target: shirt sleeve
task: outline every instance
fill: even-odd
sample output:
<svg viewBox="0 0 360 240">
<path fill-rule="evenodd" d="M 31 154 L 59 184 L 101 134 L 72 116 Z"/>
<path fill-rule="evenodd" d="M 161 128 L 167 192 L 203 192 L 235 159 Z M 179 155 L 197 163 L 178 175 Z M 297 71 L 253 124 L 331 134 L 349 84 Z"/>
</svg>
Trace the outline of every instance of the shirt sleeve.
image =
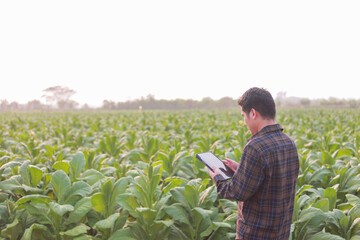
<svg viewBox="0 0 360 240">
<path fill-rule="evenodd" d="M 264 171 L 265 165 L 257 151 L 250 145 L 247 145 L 244 150 L 242 157 L 240 161 L 239 166 L 234 175 L 231 181 L 224 181 L 224 178 L 220 175 L 216 175 L 214 178 L 217 189 L 218 194 L 223 198 L 235 200 L 240 201 L 245 201 L 251 197 L 257 190 L 262 183 L 264 178 Z"/>
</svg>

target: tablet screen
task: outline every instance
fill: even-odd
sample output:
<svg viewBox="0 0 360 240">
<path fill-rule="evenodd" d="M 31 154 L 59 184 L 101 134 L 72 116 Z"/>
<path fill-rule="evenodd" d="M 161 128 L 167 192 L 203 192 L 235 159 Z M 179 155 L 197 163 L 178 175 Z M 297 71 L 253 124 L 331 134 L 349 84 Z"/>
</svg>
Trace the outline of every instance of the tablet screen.
<svg viewBox="0 0 360 240">
<path fill-rule="evenodd" d="M 196 154 L 196 157 L 202 162 L 210 169 L 212 170 L 212 166 L 215 166 L 219 171 L 222 176 L 226 179 L 228 179 L 232 177 L 234 173 L 231 169 L 224 164 L 218 157 L 211 152 L 203 152 L 205 153 L 200 153 Z"/>
</svg>

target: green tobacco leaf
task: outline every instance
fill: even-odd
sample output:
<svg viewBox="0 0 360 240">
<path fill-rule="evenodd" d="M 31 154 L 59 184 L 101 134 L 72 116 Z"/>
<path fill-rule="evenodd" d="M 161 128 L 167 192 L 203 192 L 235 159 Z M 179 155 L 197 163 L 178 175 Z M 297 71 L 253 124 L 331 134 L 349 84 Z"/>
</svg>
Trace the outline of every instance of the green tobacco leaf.
<svg viewBox="0 0 360 240">
<path fill-rule="evenodd" d="M 148 206 L 150 205 L 147 190 L 147 184 L 143 178 L 143 176 L 138 176 L 134 178 L 133 185 L 130 186 L 131 193 L 136 197 L 140 204 L 144 206 Z M 148 193 L 152 195 L 152 194 L 154 193 Z"/>
<path fill-rule="evenodd" d="M 313 235 L 308 239 L 311 240 L 345 240 L 345 239 L 337 235 L 335 235 L 328 233 L 324 232 L 320 232 Z"/>
<path fill-rule="evenodd" d="M 190 206 L 192 208 L 196 207 L 198 204 L 199 196 L 199 192 L 191 185 L 186 185 L 185 188 L 185 197 L 186 201 Z"/>
<path fill-rule="evenodd" d="M 320 224 L 326 217 L 326 215 L 324 215 L 323 211 L 322 211 L 319 209 L 311 207 L 309 207 L 301 212 L 300 217 L 297 221 L 298 222 L 306 222 L 310 220 L 314 222 L 314 225 Z"/>
<path fill-rule="evenodd" d="M 70 191 L 71 185 L 70 180 L 68 176 L 65 172 L 61 170 L 57 170 L 52 176 L 50 183 L 53 188 L 55 196 L 57 197 L 59 203 L 62 204 L 67 196 L 68 192 Z"/>
<path fill-rule="evenodd" d="M 45 216 L 49 214 L 50 210 L 50 209 L 47 205 L 41 204 L 34 205 L 30 203 L 24 203 L 25 208 L 28 213 L 37 217 Z M 52 222 L 50 221 L 46 221 L 46 224 Z M 37 219 L 38 221 L 40 220 L 38 219 Z M 49 220 L 48 218 L 47 220 Z M 42 221 L 41 223 L 43 223 Z"/>
<path fill-rule="evenodd" d="M 95 237 L 91 235 L 83 235 L 81 236 L 76 237 L 72 240 L 103 240 L 97 237 Z"/>
<path fill-rule="evenodd" d="M 120 194 L 124 193 L 126 191 L 128 184 L 130 180 L 130 178 L 128 177 L 125 177 L 121 178 L 117 181 L 114 183 L 112 195 L 113 196 L 113 200 L 116 200 L 117 196 Z"/>
<path fill-rule="evenodd" d="M 350 226 L 349 227 L 350 217 L 348 216 L 344 216 L 340 221 L 340 225 L 342 230 L 345 232 L 347 232 L 347 231 Z"/>
<path fill-rule="evenodd" d="M 332 211 L 336 206 L 337 194 L 335 189 L 329 187 L 325 189 L 324 193 L 324 197 L 328 199 L 329 201 L 329 211 Z"/>
<path fill-rule="evenodd" d="M 29 240 L 36 239 L 36 237 L 37 236 L 33 236 L 33 232 L 35 234 L 36 231 L 40 232 L 44 232 L 45 233 L 49 231 L 47 227 L 43 225 L 39 224 L 33 224 L 28 228 L 26 229 L 21 239 L 22 240 Z"/>
<path fill-rule="evenodd" d="M 1 181 L 0 184 L 0 189 L 5 190 L 16 191 L 14 190 L 22 189 L 22 179 L 20 175 L 16 175 L 11 177 L 7 180 Z"/>
<path fill-rule="evenodd" d="M 316 181 L 320 181 L 324 179 L 325 176 L 331 173 L 331 170 L 327 168 L 321 168 L 317 170 L 316 170 L 311 177 L 309 181 L 311 183 Z"/>
<path fill-rule="evenodd" d="M 52 175 L 48 173 L 45 173 L 44 176 L 45 181 L 45 185 L 44 188 L 46 188 L 50 182 L 52 177 Z"/>
<path fill-rule="evenodd" d="M 149 192 L 153 192 L 151 193 L 155 192 L 157 186 L 158 186 L 161 179 L 161 174 L 155 174 L 157 175 L 153 175 L 150 181 L 150 187 Z"/>
<path fill-rule="evenodd" d="M 204 207 L 209 207 L 213 205 L 216 200 L 218 196 L 216 186 L 214 185 L 208 188 L 200 194 L 199 202 L 199 206 Z"/>
<path fill-rule="evenodd" d="M 136 211 L 134 210 L 140 207 L 140 206 L 135 197 L 131 194 L 123 193 L 125 194 L 118 195 L 116 200 L 117 200 L 122 207 L 130 212 L 132 216 L 136 217 L 137 215 Z"/>
<path fill-rule="evenodd" d="M 173 225 L 169 228 L 171 228 L 169 235 L 169 238 L 167 239 L 176 240 L 187 240 L 191 239 L 185 234 L 189 234 L 184 232 L 186 231 L 179 229 L 181 228 L 174 226 L 176 225 Z M 234 238 L 235 240 L 235 237 Z"/>
<path fill-rule="evenodd" d="M 103 198 L 103 194 L 101 193 L 96 193 L 91 197 L 91 201 L 92 205 L 95 210 L 96 211 L 102 213 L 104 216 L 106 213 L 106 203 Z"/>
<path fill-rule="evenodd" d="M 44 192 L 43 191 L 43 190 L 39 188 L 36 188 L 23 184 L 22 185 L 23 190 L 32 194 L 39 193 L 39 194 Z"/>
<path fill-rule="evenodd" d="M 71 229 L 64 232 L 60 232 L 60 235 L 64 236 L 64 235 L 66 236 L 75 237 L 80 235 L 81 234 L 87 233 L 87 230 L 91 228 L 85 225 L 86 224 L 82 224 L 80 225 L 79 225 Z"/>
<path fill-rule="evenodd" d="M 346 197 L 350 203 L 350 204 L 355 205 L 360 205 L 360 198 L 352 194 L 346 194 Z"/>
<path fill-rule="evenodd" d="M 186 182 L 186 179 L 184 179 L 177 177 L 172 177 L 165 179 L 165 183 L 168 185 L 163 189 L 164 194 L 166 194 L 172 189 L 180 185 L 184 182 Z"/>
<path fill-rule="evenodd" d="M 10 215 L 8 208 L 8 207 L 1 205 L 0 206 L 0 217 L 1 221 L 6 223 L 7 222 L 8 222 Z"/>
<path fill-rule="evenodd" d="M 126 229 L 122 229 L 117 231 L 112 235 L 111 236 L 109 239 L 110 240 L 138 240 L 135 238 L 133 238 L 133 235 L 131 229 L 127 228 Z"/>
<path fill-rule="evenodd" d="M 85 197 L 87 198 L 83 198 L 76 203 L 74 207 L 74 209 L 66 220 L 64 224 L 67 225 L 73 223 L 81 222 L 79 221 L 90 211 L 92 207 L 91 200 L 89 197 Z"/>
<path fill-rule="evenodd" d="M 69 162 L 67 161 L 59 161 L 55 163 L 52 166 L 53 169 L 58 170 L 62 170 L 67 174 L 69 174 L 70 166 Z"/>
<path fill-rule="evenodd" d="M 334 208 L 333 213 L 337 220 L 341 220 L 342 218 L 346 216 L 344 212 L 339 210 L 340 209 L 335 209 Z"/>
<path fill-rule="evenodd" d="M 188 206 L 188 204 L 185 198 L 185 188 L 183 187 L 176 187 L 170 190 L 171 194 L 175 200 L 176 201 L 182 204 L 184 205 L 182 206 Z"/>
<path fill-rule="evenodd" d="M 351 236 L 350 240 L 360 240 L 360 235 L 356 235 L 352 237 Z"/>
<path fill-rule="evenodd" d="M 22 164 L 22 162 L 12 161 L 10 162 L 9 162 L 5 164 L 0 167 L 0 170 L 12 168 L 18 166 Z"/>
<path fill-rule="evenodd" d="M 304 185 L 296 192 L 296 196 L 299 196 L 300 195 L 305 191 L 314 187 L 310 185 Z"/>
<path fill-rule="evenodd" d="M 142 216 L 142 217 L 145 221 L 147 224 L 148 225 L 150 226 L 155 219 L 157 214 L 157 211 L 152 209 L 146 208 L 137 208 L 136 211 L 138 214 L 138 215 Z"/>
<path fill-rule="evenodd" d="M 317 203 L 312 204 L 312 207 L 317 208 L 323 211 L 324 212 L 328 212 L 329 210 L 329 199 L 325 198 L 323 199 L 321 199 L 316 202 Z"/>
<path fill-rule="evenodd" d="M 94 169 L 89 169 L 83 173 L 81 177 L 78 177 L 79 180 L 84 180 L 86 181 L 92 186 L 100 180 L 105 178 L 105 175 L 98 171 Z"/>
<path fill-rule="evenodd" d="M 27 185 L 31 186 L 31 178 L 30 173 L 28 169 L 28 167 L 31 163 L 30 160 L 26 160 L 19 168 L 19 172 L 23 180 L 23 182 Z"/>
<path fill-rule="evenodd" d="M 200 213 L 200 215 L 204 218 L 205 218 L 209 216 L 213 213 L 213 211 L 204 209 L 202 208 L 196 207 L 192 210 L 194 211 L 194 210 L 199 213 Z"/>
<path fill-rule="evenodd" d="M 18 239 L 21 235 L 22 231 L 22 227 L 21 224 L 17 218 L 15 218 L 13 222 L 9 224 L 7 224 L 5 228 L 1 230 L 1 236 L 5 236 L 9 239 L 13 240 L 14 239 Z"/>
<path fill-rule="evenodd" d="M 360 218 L 360 204 L 358 205 L 356 205 L 351 208 L 348 213 L 348 214 L 351 218 L 351 221 L 355 221 L 355 219 Z"/>
<path fill-rule="evenodd" d="M 82 181 L 76 181 L 78 182 L 74 182 L 69 191 L 68 194 L 64 200 L 64 203 L 68 203 L 72 204 L 72 199 L 77 196 L 84 197 L 88 195 L 92 192 L 90 185 Z"/>
<path fill-rule="evenodd" d="M 220 199 L 221 206 L 223 210 L 226 215 L 230 215 L 235 212 L 237 212 L 238 208 L 238 204 L 234 201 L 226 199 Z"/>
<path fill-rule="evenodd" d="M 127 184 L 127 178 L 123 178 L 125 179 L 119 179 L 114 185 L 110 179 L 108 179 L 101 187 L 101 192 L 94 195 L 91 199 L 91 203 L 92 203 L 95 210 L 102 213 L 106 219 L 108 217 L 114 212 L 114 207 L 116 206 L 117 202 L 117 196 L 121 193 L 125 191 Z"/>
<path fill-rule="evenodd" d="M 174 219 L 180 222 L 184 223 L 188 225 L 191 225 L 189 219 L 189 213 L 178 203 L 176 203 L 170 206 L 165 208 L 166 213 L 172 217 Z"/>
<path fill-rule="evenodd" d="M 173 225 L 174 223 L 174 221 L 172 220 L 165 220 L 167 221 L 161 220 L 155 220 L 154 223 L 159 223 L 163 225 L 164 226 L 169 227 Z"/>
<path fill-rule="evenodd" d="M 232 228 L 232 227 L 229 223 L 221 222 L 213 222 L 213 224 L 215 227 L 228 228 Z"/>
<path fill-rule="evenodd" d="M 106 199 L 110 199 L 112 194 L 113 188 L 113 183 L 109 177 L 106 182 L 105 181 L 103 185 L 102 183 L 101 190 L 102 192 L 106 198 Z"/>
<path fill-rule="evenodd" d="M 354 220 L 353 221 L 348 231 L 348 234 L 349 232 L 351 236 L 360 235 L 358 235 L 360 227 L 360 217 L 359 217 Z"/>
<path fill-rule="evenodd" d="M 99 230 L 102 229 L 110 229 L 114 227 L 115 222 L 119 217 L 120 216 L 119 213 L 116 213 L 109 216 L 109 217 L 103 220 L 98 221 L 94 226 L 94 228 Z"/>
<path fill-rule="evenodd" d="M 197 230 L 200 234 L 200 237 L 204 237 L 209 235 L 212 231 L 212 222 L 210 218 L 210 216 L 213 212 L 209 210 L 204 209 L 197 207 L 192 210 L 192 214 L 194 218 L 194 222 Z"/>
<path fill-rule="evenodd" d="M 86 160 L 84 154 L 81 152 L 79 152 L 75 154 L 70 162 L 71 172 L 74 179 L 76 179 L 84 169 L 86 162 Z"/>
<path fill-rule="evenodd" d="M 343 148 L 345 149 L 340 149 L 335 152 L 337 153 L 335 153 L 337 158 L 339 158 L 345 155 L 348 156 L 354 156 L 355 154 L 353 150 L 351 149 Z"/>
<path fill-rule="evenodd" d="M 117 198 L 121 193 L 125 191 L 128 182 L 127 178 L 122 178 L 124 179 L 119 179 L 114 185 L 110 179 L 108 179 L 101 187 L 101 192 L 94 194 L 91 199 L 92 204 L 95 210 L 103 214 L 105 218 L 111 215 L 114 211 L 114 209 L 117 203 Z"/>
<path fill-rule="evenodd" d="M 74 210 L 74 207 L 73 206 L 68 204 L 62 205 L 59 204 L 55 202 L 52 202 L 49 204 L 52 210 L 58 215 L 62 217 L 65 213 L 70 212 Z"/>
<path fill-rule="evenodd" d="M 161 211 L 168 205 L 167 203 L 171 197 L 171 194 L 166 194 L 168 195 L 162 195 L 160 199 L 158 200 L 157 201 L 154 209 L 160 212 Z"/>
<path fill-rule="evenodd" d="M 327 152 L 322 152 L 321 159 L 322 159 L 322 163 L 325 165 L 333 166 L 335 163 L 335 159 Z"/>
<path fill-rule="evenodd" d="M 36 194 L 31 194 L 33 195 L 27 195 L 19 199 L 16 203 L 17 206 L 24 203 L 31 201 L 33 202 L 44 203 L 49 203 L 51 200 L 48 196 Z"/>
<path fill-rule="evenodd" d="M 28 170 L 30 173 L 30 182 L 32 187 L 36 187 L 40 182 L 41 178 L 42 180 L 43 174 L 43 173 L 38 167 L 34 166 L 30 166 L 29 165 Z"/>
</svg>

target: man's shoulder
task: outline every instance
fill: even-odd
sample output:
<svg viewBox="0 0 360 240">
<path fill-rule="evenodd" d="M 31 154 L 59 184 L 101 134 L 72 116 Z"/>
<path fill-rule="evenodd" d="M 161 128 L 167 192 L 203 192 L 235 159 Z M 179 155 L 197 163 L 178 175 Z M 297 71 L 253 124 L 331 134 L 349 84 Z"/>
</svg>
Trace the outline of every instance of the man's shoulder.
<svg viewBox="0 0 360 240">
<path fill-rule="evenodd" d="M 276 148 L 283 145 L 290 145 L 296 147 L 294 141 L 286 134 L 281 131 L 274 131 L 272 132 L 267 132 L 263 134 L 256 136 L 248 141 L 246 148 L 252 148 L 256 150 L 261 152 L 265 150 L 270 150 L 268 149 Z"/>
</svg>

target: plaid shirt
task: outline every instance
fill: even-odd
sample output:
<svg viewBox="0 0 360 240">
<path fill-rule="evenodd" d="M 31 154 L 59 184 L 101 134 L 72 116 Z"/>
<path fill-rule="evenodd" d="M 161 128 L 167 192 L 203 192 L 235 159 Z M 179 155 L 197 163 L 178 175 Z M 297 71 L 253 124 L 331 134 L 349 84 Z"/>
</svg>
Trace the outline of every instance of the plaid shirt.
<svg viewBox="0 0 360 240">
<path fill-rule="evenodd" d="M 282 127 L 278 124 L 267 126 L 251 137 L 244 149 L 242 157 L 238 167 L 231 181 L 224 181 L 221 175 L 216 175 L 214 178 L 218 193 L 221 197 L 238 201 L 237 234 L 237 239 L 248 239 L 257 240 L 272 239 L 277 240 L 289 238 L 294 202 L 296 184 L 298 175 L 299 163 L 297 151 L 295 144 L 287 135 L 282 132 Z"/>
</svg>

